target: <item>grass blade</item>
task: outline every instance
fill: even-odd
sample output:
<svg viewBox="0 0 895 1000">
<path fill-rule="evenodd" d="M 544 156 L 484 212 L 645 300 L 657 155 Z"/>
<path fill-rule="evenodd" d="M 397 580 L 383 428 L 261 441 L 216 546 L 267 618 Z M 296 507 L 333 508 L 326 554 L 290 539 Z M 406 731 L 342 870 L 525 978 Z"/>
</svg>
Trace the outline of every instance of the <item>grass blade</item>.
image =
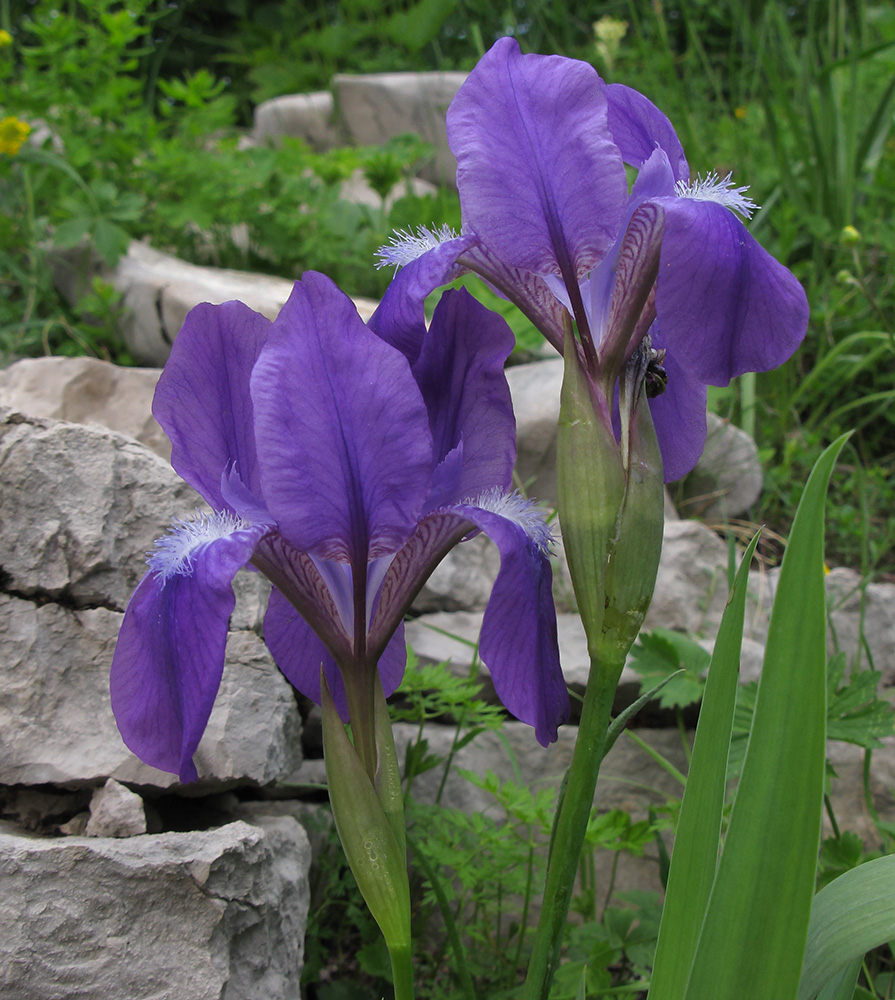
<svg viewBox="0 0 895 1000">
<path fill-rule="evenodd" d="M 814 1000 L 820 990 L 848 963 L 859 961 L 867 951 L 895 938 L 895 855 L 889 855 L 868 862 L 846 872 L 824 887 L 813 900 L 798 1000 Z"/>
<path fill-rule="evenodd" d="M 800 502 L 785 555 L 772 614 L 754 718 L 739 787 L 686 994 L 686 1000 L 740 1000 L 745 997 L 767 1000 L 791 1000 L 797 993 L 814 888 L 820 830 L 824 774 L 826 695 L 825 594 L 823 575 L 823 515 L 826 492 L 832 468 L 846 439 L 845 435 L 824 451 L 813 469 Z"/>
<path fill-rule="evenodd" d="M 709 669 L 675 841 L 648 1000 L 673 1000 L 683 995 L 715 875 L 720 838 L 728 755 L 736 696 L 742 639 L 748 570 L 760 535 L 756 534 L 743 556 L 721 623 Z"/>
</svg>

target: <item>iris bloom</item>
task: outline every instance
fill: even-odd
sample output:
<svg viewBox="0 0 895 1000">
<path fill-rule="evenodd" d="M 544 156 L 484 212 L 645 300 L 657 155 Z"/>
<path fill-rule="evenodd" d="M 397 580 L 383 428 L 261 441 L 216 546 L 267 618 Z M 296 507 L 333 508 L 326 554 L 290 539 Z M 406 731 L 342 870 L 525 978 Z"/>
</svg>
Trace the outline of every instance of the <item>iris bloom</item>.
<svg viewBox="0 0 895 1000">
<path fill-rule="evenodd" d="M 574 319 L 580 365 L 593 387 L 594 406 L 609 426 L 618 382 L 633 355 L 638 354 L 661 451 L 666 482 L 680 477 L 696 463 L 705 441 L 706 385 L 725 385 L 738 374 L 773 369 L 792 354 L 807 330 L 808 305 L 800 283 L 754 240 L 735 213 L 748 216 L 756 206 L 727 177 L 692 180 L 683 149 L 668 119 L 641 94 L 624 86 L 604 84 L 590 64 L 557 56 L 522 55 L 514 39 L 501 38 L 472 71 L 447 111 L 448 138 L 456 158 L 464 231 L 403 233 L 380 251 L 381 265 L 403 266 L 372 322 L 412 329 L 416 301 L 466 271 L 476 272 L 518 306 L 561 354 Z M 639 171 L 630 191 L 625 164 Z"/>
<path fill-rule="evenodd" d="M 481 529 L 500 549 L 501 567 L 484 620 L 480 648 L 500 697 L 514 715 L 531 724 L 543 745 L 554 739 L 568 706 L 557 650 L 546 524 L 533 505 L 508 492 L 515 455 L 513 410 L 502 368 L 513 342 L 507 326 L 463 292 L 444 295 L 427 334 L 420 316 L 416 337 L 393 338 L 383 326 L 376 333 L 361 321 L 352 302 L 323 275 L 307 273 L 273 323 L 238 302 L 199 306 L 189 314 L 157 388 L 153 411 L 173 443 L 172 464 L 214 510 L 177 524 L 159 543 L 126 612 L 112 666 L 112 703 L 125 742 L 143 761 L 193 781 L 197 775 L 193 759 L 220 684 L 229 616 L 235 603 L 231 580 L 248 563 L 267 575 L 274 585 L 264 623 L 265 639 L 280 669 L 298 690 L 320 703 L 322 672 L 344 720 L 370 720 L 378 670 L 386 696 L 397 687 L 405 665 L 402 617 L 433 568 L 453 545 Z M 369 769 L 376 763 L 371 744 L 358 750 Z"/>
</svg>

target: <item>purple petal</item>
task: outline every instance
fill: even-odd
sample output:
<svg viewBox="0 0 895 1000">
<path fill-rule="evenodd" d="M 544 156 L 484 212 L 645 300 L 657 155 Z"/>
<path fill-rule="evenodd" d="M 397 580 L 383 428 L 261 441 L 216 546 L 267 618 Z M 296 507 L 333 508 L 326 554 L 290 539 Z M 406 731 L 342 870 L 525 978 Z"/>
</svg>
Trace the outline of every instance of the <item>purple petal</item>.
<svg viewBox="0 0 895 1000">
<path fill-rule="evenodd" d="M 564 335 L 563 319 L 566 310 L 543 277 L 523 269 L 511 267 L 499 260 L 482 245 L 477 244 L 464 251 L 458 261 L 482 277 L 496 291 L 515 304 L 561 355 Z"/>
<path fill-rule="evenodd" d="M 681 197 L 660 199 L 666 218 L 656 298 L 657 314 L 667 346 L 678 364 L 704 383 L 725 386 L 734 377 L 748 371 L 766 371 L 777 367 L 793 354 L 806 333 L 809 309 L 804 291 L 792 273 L 767 253 L 728 209 L 714 202 Z"/>
<path fill-rule="evenodd" d="M 325 276 L 310 272 L 298 283 L 271 330 L 270 337 L 256 364 L 250 384 L 255 407 L 258 454 L 265 500 L 283 535 L 297 549 L 355 566 L 397 550 L 411 533 L 427 495 L 432 467 L 432 446 L 425 407 L 404 355 L 384 342 L 362 322 L 352 302 Z"/>
<path fill-rule="evenodd" d="M 427 408 L 436 464 L 462 444 L 462 466 L 451 492 L 429 497 L 429 508 L 459 502 L 494 486 L 510 486 L 515 458 L 515 424 L 510 393 L 504 372 L 504 364 L 514 345 L 513 334 L 503 318 L 487 309 L 464 290 L 443 293 L 413 371 Z"/>
<path fill-rule="evenodd" d="M 447 552 L 475 528 L 469 520 L 457 512 L 439 510 L 421 519 L 411 537 L 393 559 L 383 579 L 368 634 L 368 648 L 375 654 L 384 646 L 423 585 Z"/>
<path fill-rule="evenodd" d="M 221 492 L 221 476 L 235 463 L 236 472 L 251 494 L 259 495 L 260 487 L 257 467 L 249 380 L 252 369 L 270 328 L 270 321 L 239 302 L 229 302 L 222 305 L 201 304 L 190 311 L 174 344 L 167 364 L 158 382 L 153 405 L 153 413 L 172 441 L 172 466 L 218 511 L 226 505 Z"/>
<path fill-rule="evenodd" d="M 449 143 L 458 160 L 457 180 L 464 212 L 464 224 L 471 228 L 494 255 L 508 265 L 543 274 L 561 274 L 568 285 L 597 262 L 612 243 L 628 188 L 619 151 L 608 137 L 602 84 L 592 66 L 558 56 L 521 55 L 517 41 L 503 37 L 493 46 L 467 78 L 447 112 Z"/>
<path fill-rule="evenodd" d="M 229 618 L 235 603 L 231 582 L 237 571 L 248 562 L 259 537 L 268 530 L 264 525 L 240 530 L 197 546 L 174 565 L 169 575 L 154 571 L 146 575 L 136 590 L 125 613 L 111 668 L 111 701 L 116 720 L 126 745 L 147 764 L 179 774 L 182 782 L 195 781 L 198 774 L 192 760 L 206 726 L 222 677 Z"/>
<path fill-rule="evenodd" d="M 667 154 L 676 180 L 689 180 L 689 168 L 682 146 L 670 121 L 651 101 L 637 91 L 620 84 L 610 84 L 604 89 L 608 106 L 608 122 L 609 130 L 625 161 L 639 169 L 655 151 L 657 146 Z"/>
<path fill-rule="evenodd" d="M 342 717 L 347 720 L 347 706 L 341 674 L 330 651 L 317 634 L 284 595 L 275 587 L 273 587 L 264 620 L 264 634 L 265 642 L 279 668 L 293 686 L 316 704 L 320 704 L 320 676 L 322 666 Z"/>
<path fill-rule="evenodd" d="M 275 587 L 272 591 L 264 623 L 265 641 L 279 668 L 294 687 L 317 704 L 321 703 L 320 674 L 322 666 L 341 718 L 345 722 L 350 722 L 344 684 L 341 673 L 331 654 L 315 632 L 282 594 Z M 378 662 L 378 668 L 386 697 L 393 693 L 402 679 L 406 662 L 406 646 L 404 640 L 403 622 L 399 622 Z"/>
<path fill-rule="evenodd" d="M 310 624 L 334 657 L 347 662 L 351 655 L 353 628 L 348 631 L 332 594 L 313 559 L 306 553 L 297 550 L 278 534 L 272 533 L 261 540 L 253 555 L 253 563 L 274 585 L 277 589 Z"/>
<path fill-rule="evenodd" d="M 668 374 L 667 387 L 662 394 L 649 400 L 650 407 L 663 460 L 663 472 L 665 483 L 678 480 L 693 468 L 702 453 L 706 437 L 707 387 L 678 365 L 673 354 L 670 350 L 662 363 Z M 655 326 L 650 330 L 654 348 L 660 349 L 665 345 L 661 334 Z"/>
<path fill-rule="evenodd" d="M 480 640 L 480 655 L 490 671 L 496 692 L 507 709 L 520 720 L 534 726 L 537 740 L 544 746 L 556 740 L 558 726 L 569 717 L 569 698 L 559 660 L 556 621 L 552 593 L 552 573 L 548 556 L 537 538 L 533 538 L 516 519 L 470 505 L 461 505 L 454 511 L 471 521 L 495 542 L 501 554 L 501 567 L 484 617 Z"/>
<path fill-rule="evenodd" d="M 390 284 L 368 324 L 383 340 L 400 350 L 412 364 L 416 361 L 426 333 L 425 300 L 435 289 L 449 283 L 465 273 L 465 269 L 456 264 L 457 257 L 478 241 L 474 235 L 467 235 L 441 244 L 401 268 Z"/>
</svg>

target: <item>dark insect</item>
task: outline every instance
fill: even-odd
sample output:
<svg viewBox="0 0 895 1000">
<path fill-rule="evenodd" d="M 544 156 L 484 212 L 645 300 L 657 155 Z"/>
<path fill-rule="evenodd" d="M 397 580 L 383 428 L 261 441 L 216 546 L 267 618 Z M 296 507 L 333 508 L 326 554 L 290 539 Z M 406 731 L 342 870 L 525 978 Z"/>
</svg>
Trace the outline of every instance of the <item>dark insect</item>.
<svg viewBox="0 0 895 1000">
<path fill-rule="evenodd" d="M 650 357 L 644 378 L 645 391 L 647 398 L 654 398 L 660 395 L 665 391 L 668 381 L 668 373 L 662 363 L 665 358 L 665 350 L 650 350 Z"/>
</svg>

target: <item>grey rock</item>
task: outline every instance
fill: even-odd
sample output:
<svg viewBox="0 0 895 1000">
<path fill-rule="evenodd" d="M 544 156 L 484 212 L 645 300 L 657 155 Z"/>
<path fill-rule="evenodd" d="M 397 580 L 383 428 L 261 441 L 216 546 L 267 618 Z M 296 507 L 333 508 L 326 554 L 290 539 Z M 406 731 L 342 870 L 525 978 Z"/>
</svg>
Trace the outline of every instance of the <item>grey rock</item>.
<svg viewBox="0 0 895 1000">
<path fill-rule="evenodd" d="M 852 570 L 839 568 L 831 571 L 826 578 L 827 597 L 831 615 L 830 651 L 843 650 L 851 667 L 869 665 L 868 654 L 875 669 L 883 674 L 883 687 L 895 686 L 895 583 L 863 583 L 859 574 Z"/>
<path fill-rule="evenodd" d="M 417 656 L 429 662 L 448 663 L 452 672 L 462 675 L 468 674 L 483 621 L 483 612 L 462 612 L 440 612 L 422 615 L 405 624 L 405 636 L 407 643 Z M 580 694 L 584 691 L 589 671 L 589 659 L 585 634 L 579 616 L 571 614 L 559 614 L 556 619 L 561 663 L 567 685 Z M 633 700 L 632 695 L 639 687 L 639 676 L 627 665 L 623 671 L 620 683 L 620 700 L 625 701 Z M 489 699 L 496 700 L 487 666 L 479 663 L 484 692 Z"/>
<path fill-rule="evenodd" d="M 517 448 L 516 473 L 528 496 L 549 504 L 556 505 L 557 491 L 555 470 L 557 429 L 563 373 L 562 357 L 510 367 L 505 371 L 511 393 L 517 426 Z"/>
<path fill-rule="evenodd" d="M 122 614 L 102 608 L 76 610 L 52 603 L 40 605 L 0 593 L 0 663 L 3 697 L 0 701 L 0 784 L 97 785 L 112 777 L 129 785 L 165 788 L 174 786 L 191 795 L 222 785 L 293 783 L 301 760 L 300 719 L 292 690 L 275 666 L 262 642 L 253 632 L 234 632 L 229 635 L 223 683 L 195 758 L 200 780 L 195 785 L 179 786 L 176 776 L 141 763 L 121 741 L 108 699 L 109 669 Z"/>
<path fill-rule="evenodd" d="M 100 606 L 123 610 L 135 586 L 146 572 L 145 555 L 175 517 L 187 517 L 203 500 L 173 472 L 168 463 L 132 439 L 101 428 L 25 417 L 8 412 L 0 415 L 0 548 L 6 590 L 22 595 L 66 601 L 81 606 Z"/>
<path fill-rule="evenodd" d="M 0 372 L 0 407 L 8 407 L 30 417 L 42 417 L 82 424 L 97 424 L 137 439 L 163 458 L 170 459 L 170 443 L 151 413 L 152 400 L 160 370 L 117 366 L 94 358 L 45 357 L 21 360 Z"/>
<path fill-rule="evenodd" d="M 257 105 L 253 112 L 254 121 L 252 140 L 257 144 L 274 143 L 286 136 L 301 139 L 317 151 L 326 151 L 338 145 L 340 138 L 337 126 L 333 123 L 334 107 L 333 96 L 329 91 L 287 95 L 274 98 Z"/>
<path fill-rule="evenodd" d="M 375 209 L 382 209 L 388 213 L 397 200 L 408 195 L 422 197 L 437 193 L 436 186 L 420 178 L 414 178 L 404 181 L 398 181 L 384 199 L 370 186 L 361 169 L 341 184 L 340 195 L 342 199 L 353 204 L 359 204 Z"/>
<path fill-rule="evenodd" d="M 90 837 L 128 837 L 147 833 L 146 816 L 142 798 L 122 784 L 109 777 L 103 786 L 94 791 L 90 804 L 90 817 L 86 824 L 84 834 Z"/>
<path fill-rule="evenodd" d="M 261 818 L 252 826 L 238 821 L 212 831 L 139 836 L 127 839 L 62 838 L 42 839 L 19 835 L 8 827 L 0 836 L 0 999 L 5 1000 L 160 1000 L 294 1000 L 298 995 L 308 903 L 307 875 L 310 851 L 304 831 L 292 818 Z"/>
<path fill-rule="evenodd" d="M 658 627 L 675 628 L 695 636 L 716 633 L 728 595 L 727 572 L 728 555 L 726 545 L 717 535 L 698 522 L 690 520 L 666 521 L 662 552 L 653 599 L 644 623 L 646 629 Z"/>
<path fill-rule="evenodd" d="M 437 567 L 414 601 L 413 608 L 418 612 L 483 610 L 488 603 L 493 583 L 499 571 L 500 557 L 496 547 L 485 535 L 481 534 L 456 546 Z"/>
<path fill-rule="evenodd" d="M 455 184 L 456 162 L 448 146 L 445 121 L 447 107 L 466 78 L 466 74 L 457 72 L 433 72 L 429 73 L 390 73 L 363 75 L 336 75 L 332 81 L 338 117 L 353 142 L 360 145 L 380 144 L 395 136 L 406 133 L 416 133 L 435 147 L 434 162 L 420 169 L 420 176 L 436 184 L 451 185 Z"/>
<path fill-rule="evenodd" d="M 686 517 L 698 517 L 707 521 L 726 521 L 746 513 L 760 497 L 763 484 L 763 475 L 756 444 L 749 434 L 710 411 L 707 415 L 707 438 L 703 452 L 695 468 L 682 481 L 682 499 L 678 504 Z"/>
<path fill-rule="evenodd" d="M 489 769 L 503 782 L 512 780 L 532 789 L 557 788 L 570 763 L 578 729 L 572 726 L 561 727 L 558 740 L 544 749 L 537 741 L 531 726 L 512 722 L 504 725 L 500 735 L 488 729 L 455 754 L 442 801 L 445 805 L 466 811 L 499 814 L 493 796 L 465 780 L 459 772 L 465 768 L 481 776 Z M 642 817 L 651 805 L 664 802 L 668 796 L 681 794 L 681 786 L 640 747 L 623 734 L 608 754 L 601 769 L 596 798 L 601 809 L 620 808 Z M 679 731 L 675 730 L 634 730 L 636 734 L 682 771 L 687 772 L 687 759 Z M 423 801 L 433 801 L 442 778 L 443 765 L 419 776 L 413 784 L 414 795 Z M 424 734 L 433 753 L 446 758 L 454 735 L 453 727 L 428 725 Z M 408 743 L 416 738 L 418 727 L 404 723 L 395 725 L 396 746 L 401 760 Z M 521 779 L 517 778 L 504 736 L 519 767 Z"/>
<path fill-rule="evenodd" d="M 115 269 L 110 271 L 90 261 L 88 252 L 80 248 L 68 255 L 59 254 L 55 259 L 54 281 L 70 301 L 77 300 L 83 288 L 84 277 L 99 273 L 122 294 L 126 312 L 122 332 L 129 350 L 142 365 L 163 366 L 188 312 L 203 301 L 217 304 L 237 299 L 271 319 L 275 318 L 292 291 L 294 282 L 282 278 L 247 272 L 195 265 L 154 249 L 143 243 L 134 241 Z M 368 300 L 356 299 L 361 316 L 366 320 L 373 312 L 376 304 Z"/>
</svg>

